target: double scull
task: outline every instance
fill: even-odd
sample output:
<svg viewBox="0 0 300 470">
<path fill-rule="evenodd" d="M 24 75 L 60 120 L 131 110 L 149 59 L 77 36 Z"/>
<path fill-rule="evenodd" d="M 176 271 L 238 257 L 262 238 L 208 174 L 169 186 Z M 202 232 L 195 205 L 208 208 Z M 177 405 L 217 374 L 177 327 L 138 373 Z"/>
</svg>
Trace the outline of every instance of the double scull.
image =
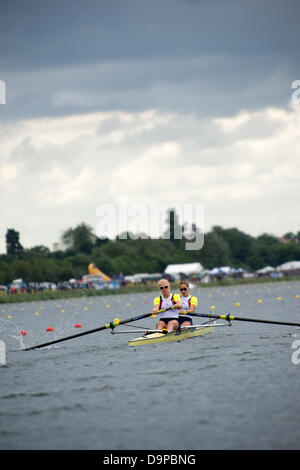
<svg viewBox="0 0 300 470">
<path fill-rule="evenodd" d="M 187 339 L 205 335 L 214 331 L 215 327 L 220 326 L 230 326 L 232 321 L 237 321 L 261 323 L 286 326 L 293 326 L 300 327 L 300 323 L 296 322 L 287 322 L 275 320 L 270 320 L 254 318 L 238 317 L 228 314 L 215 315 L 202 313 L 189 313 L 190 316 L 209 318 L 210 320 L 202 324 L 183 327 L 179 330 L 175 331 L 167 331 L 155 330 L 139 327 L 137 327 L 143 330 L 144 334 L 128 342 L 129 346 L 134 346 L 150 344 L 180 341 Z M 153 316 L 152 312 L 139 315 L 123 320 L 116 319 L 102 326 L 76 334 L 26 348 L 24 350 L 38 349 L 58 343 L 89 334 L 107 329 L 111 329 L 111 333 L 115 333 L 115 328 L 119 326 Z M 225 320 L 225 323 L 219 323 L 215 320 Z M 159 310 L 158 314 L 167 310 Z M 124 333 L 132 333 L 132 331 L 124 331 Z"/>
</svg>

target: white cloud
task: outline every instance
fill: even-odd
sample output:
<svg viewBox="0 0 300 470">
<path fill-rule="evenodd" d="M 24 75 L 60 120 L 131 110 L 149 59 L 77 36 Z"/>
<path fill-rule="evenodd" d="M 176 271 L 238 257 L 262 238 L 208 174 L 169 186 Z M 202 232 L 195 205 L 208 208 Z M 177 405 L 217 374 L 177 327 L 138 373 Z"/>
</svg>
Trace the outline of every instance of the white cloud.
<svg viewBox="0 0 300 470">
<path fill-rule="evenodd" d="M 300 229 L 297 218 L 299 198 L 300 164 L 298 156 L 300 152 L 300 106 L 293 105 L 287 109 L 268 108 L 253 112 L 244 111 L 228 118 L 202 118 L 194 114 L 168 113 L 157 109 L 143 112 L 102 112 L 73 115 L 65 117 L 24 120 L 3 127 L 0 149 L 1 201 L 2 240 L 8 227 L 21 232 L 21 242 L 27 247 L 42 244 L 50 246 L 58 240 L 60 231 L 83 221 L 97 227 L 96 210 L 99 204 L 115 202 L 120 195 L 126 195 L 129 203 L 140 202 L 145 204 L 162 203 L 203 203 L 205 207 L 205 231 L 213 225 L 233 226 L 255 235 L 266 231 L 280 235 L 287 231 Z"/>
</svg>

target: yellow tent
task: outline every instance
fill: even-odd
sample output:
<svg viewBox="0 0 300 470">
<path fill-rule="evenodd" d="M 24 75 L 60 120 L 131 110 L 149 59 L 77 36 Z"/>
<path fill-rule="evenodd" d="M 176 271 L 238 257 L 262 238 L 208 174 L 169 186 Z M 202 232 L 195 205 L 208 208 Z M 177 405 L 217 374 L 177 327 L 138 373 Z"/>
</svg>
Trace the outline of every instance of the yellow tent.
<svg viewBox="0 0 300 470">
<path fill-rule="evenodd" d="M 88 270 L 90 275 L 97 275 L 102 276 L 103 280 L 108 281 L 112 280 L 111 279 L 111 278 L 98 269 L 95 265 L 96 264 L 91 263 L 90 265 L 89 263 Z"/>
</svg>

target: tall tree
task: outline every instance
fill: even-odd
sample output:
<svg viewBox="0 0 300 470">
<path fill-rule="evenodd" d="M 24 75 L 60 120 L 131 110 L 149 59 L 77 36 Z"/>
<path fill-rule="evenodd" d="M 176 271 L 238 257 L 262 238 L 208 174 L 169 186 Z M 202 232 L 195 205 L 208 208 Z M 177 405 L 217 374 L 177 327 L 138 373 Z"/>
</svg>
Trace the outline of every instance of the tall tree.
<svg viewBox="0 0 300 470">
<path fill-rule="evenodd" d="M 19 232 L 18 232 L 13 229 L 8 229 L 6 235 L 6 250 L 7 254 L 11 254 L 13 255 L 21 253 L 23 250 L 23 248 L 19 240 L 20 235 Z"/>
<path fill-rule="evenodd" d="M 292 232 L 287 232 L 287 233 L 283 235 L 283 238 L 287 240 L 293 241 L 296 237 L 296 235 Z"/>
<path fill-rule="evenodd" d="M 63 233 L 62 238 L 62 242 L 65 247 L 75 251 L 75 252 L 79 252 L 89 254 L 92 250 L 95 245 L 96 237 L 93 232 L 91 227 L 85 223 L 81 223 L 74 228 L 70 228 Z"/>
<path fill-rule="evenodd" d="M 166 221 L 167 225 L 167 229 L 164 233 L 163 236 L 164 239 L 169 239 L 176 247 L 180 247 L 182 238 L 183 236 L 183 228 L 180 224 L 179 221 L 178 216 L 175 209 L 170 209 L 167 213 L 167 217 Z"/>
</svg>

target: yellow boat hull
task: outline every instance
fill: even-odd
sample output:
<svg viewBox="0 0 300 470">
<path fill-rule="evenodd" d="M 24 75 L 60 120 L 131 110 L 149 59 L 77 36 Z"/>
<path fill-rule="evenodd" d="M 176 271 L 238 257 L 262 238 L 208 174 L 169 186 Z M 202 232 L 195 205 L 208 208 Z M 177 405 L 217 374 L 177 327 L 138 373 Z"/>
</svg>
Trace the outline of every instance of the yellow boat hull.
<svg viewBox="0 0 300 470">
<path fill-rule="evenodd" d="M 129 346 L 137 346 L 149 344 L 164 343 L 176 341 L 180 341 L 191 338 L 204 335 L 210 333 L 214 332 L 214 326 L 201 327 L 197 326 L 197 327 L 189 329 L 179 331 L 175 331 L 168 333 L 160 333 L 158 332 L 147 334 L 144 336 L 138 337 L 128 342 Z"/>
</svg>

